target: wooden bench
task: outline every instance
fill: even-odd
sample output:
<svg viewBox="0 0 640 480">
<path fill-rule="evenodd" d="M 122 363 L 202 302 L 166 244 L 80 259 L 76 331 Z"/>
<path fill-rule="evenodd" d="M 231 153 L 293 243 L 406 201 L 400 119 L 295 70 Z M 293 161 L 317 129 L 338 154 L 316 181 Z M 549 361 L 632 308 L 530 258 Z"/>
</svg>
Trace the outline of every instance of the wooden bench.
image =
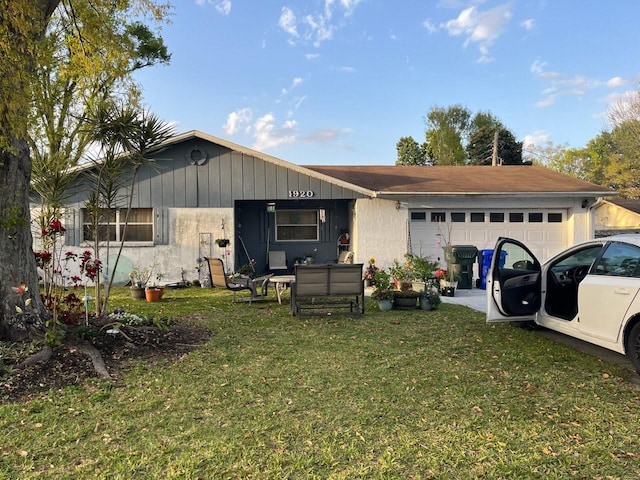
<svg viewBox="0 0 640 480">
<path fill-rule="evenodd" d="M 332 314 L 335 308 L 348 308 L 347 313 L 354 314 L 358 316 L 365 311 L 363 271 L 363 264 L 311 264 L 307 265 L 295 265 L 295 280 L 291 286 L 291 314 L 300 316 L 304 313 L 313 314 Z"/>
</svg>

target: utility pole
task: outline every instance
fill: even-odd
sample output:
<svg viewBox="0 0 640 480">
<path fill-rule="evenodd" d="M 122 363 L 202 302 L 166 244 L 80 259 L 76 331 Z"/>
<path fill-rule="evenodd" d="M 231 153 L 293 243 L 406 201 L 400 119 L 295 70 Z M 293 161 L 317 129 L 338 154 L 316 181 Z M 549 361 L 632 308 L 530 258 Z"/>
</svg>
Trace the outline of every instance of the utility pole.
<svg viewBox="0 0 640 480">
<path fill-rule="evenodd" d="M 494 133 L 493 145 L 492 154 L 492 166 L 497 166 L 498 164 L 498 144 L 499 130 L 496 130 Z"/>
</svg>

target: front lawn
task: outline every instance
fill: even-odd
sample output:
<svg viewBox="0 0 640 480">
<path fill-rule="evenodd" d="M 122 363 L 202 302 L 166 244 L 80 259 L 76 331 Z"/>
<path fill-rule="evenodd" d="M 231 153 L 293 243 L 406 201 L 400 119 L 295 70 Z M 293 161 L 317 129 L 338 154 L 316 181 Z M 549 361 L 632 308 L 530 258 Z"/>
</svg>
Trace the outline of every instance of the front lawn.
<svg viewBox="0 0 640 480">
<path fill-rule="evenodd" d="M 638 412 L 640 389 L 629 382 L 630 372 L 539 336 L 534 332 L 505 325 L 486 326 L 483 314 L 456 305 L 444 304 L 436 311 L 379 311 L 369 298 L 366 313 L 357 320 L 345 316 L 292 318 L 286 305 L 273 302 L 231 305 L 229 292 L 196 288 L 168 291 L 161 302 L 152 304 L 131 300 L 125 288 L 118 290 L 112 305 L 146 315 L 170 316 L 179 321 L 197 322 L 212 330 L 213 336 L 206 344 L 171 364 L 135 363 L 117 385 L 96 381 L 54 392 L 28 403 L 0 405 L 0 478 L 105 478 L 254 479 L 311 478 L 326 479 L 381 478 L 423 479 L 514 478 L 640 478 L 640 416 Z"/>
</svg>

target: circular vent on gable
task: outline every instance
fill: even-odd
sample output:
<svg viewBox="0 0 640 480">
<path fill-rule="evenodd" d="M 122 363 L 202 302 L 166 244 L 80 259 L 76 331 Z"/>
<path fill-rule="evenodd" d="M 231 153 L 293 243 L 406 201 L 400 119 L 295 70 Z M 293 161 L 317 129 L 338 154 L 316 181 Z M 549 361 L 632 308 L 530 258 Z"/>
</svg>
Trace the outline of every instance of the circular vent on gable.
<svg viewBox="0 0 640 480">
<path fill-rule="evenodd" d="M 208 159 L 208 154 L 202 150 L 198 146 L 190 150 L 186 155 L 186 158 L 189 163 L 193 165 L 197 165 L 199 166 L 205 164 Z"/>
</svg>

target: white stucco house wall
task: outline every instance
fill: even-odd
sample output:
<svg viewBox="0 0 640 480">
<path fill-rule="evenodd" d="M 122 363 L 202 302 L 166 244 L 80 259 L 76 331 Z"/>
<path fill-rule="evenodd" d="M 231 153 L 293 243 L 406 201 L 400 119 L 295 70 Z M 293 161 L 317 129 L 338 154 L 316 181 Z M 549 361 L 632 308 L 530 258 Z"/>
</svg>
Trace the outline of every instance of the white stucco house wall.
<svg viewBox="0 0 640 480">
<path fill-rule="evenodd" d="M 310 252 L 316 252 L 316 261 L 334 261 L 342 249 L 353 250 L 356 263 L 366 264 L 372 257 L 383 268 L 410 252 L 442 259 L 442 248 L 448 239 L 452 244 L 473 245 L 479 249 L 492 248 L 497 237 L 507 236 L 524 241 L 541 260 L 571 244 L 594 236 L 593 205 L 615 192 L 538 166 L 431 167 L 427 166 L 305 166 L 288 162 L 198 131 L 191 131 L 177 135 L 165 143 L 155 165 L 140 169 L 134 188 L 135 233 L 125 240 L 122 255 L 116 274 L 124 282 L 133 266 L 155 263 L 168 281 L 198 279 L 197 259 L 206 256 L 223 257 L 230 272 L 251 261 L 258 273 L 269 271 L 268 252 L 272 250 L 286 251 L 287 265 L 292 271 L 295 260 Z M 64 249 L 80 252 L 91 247 L 86 221 L 85 203 L 89 193 L 80 177 L 66 207 Z M 215 243 L 216 238 L 228 238 L 232 244 L 222 250 Z M 123 203 L 112 212 L 115 219 L 121 218 Z M 349 243 L 343 246 L 337 240 L 348 232 Z M 113 250 L 107 261 L 113 263 Z"/>
</svg>

